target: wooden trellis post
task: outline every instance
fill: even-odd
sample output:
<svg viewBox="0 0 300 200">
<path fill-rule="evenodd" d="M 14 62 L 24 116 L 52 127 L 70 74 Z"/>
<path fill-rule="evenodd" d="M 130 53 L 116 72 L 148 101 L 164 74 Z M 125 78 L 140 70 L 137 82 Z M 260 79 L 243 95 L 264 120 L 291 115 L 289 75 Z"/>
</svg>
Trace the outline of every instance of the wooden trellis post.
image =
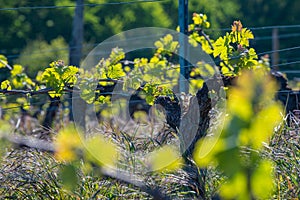
<svg viewBox="0 0 300 200">
<path fill-rule="evenodd" d="M 83 16 L 84 8 L 83 4 L 84 0 L 76 0 L 76 6 L 73 21 L 72 33 L 71 40 L 69 46 L 70 50 L 69 55 L 69 64 L 72 65 L 79 67 L 80 63 L 82 47 L 83 39 Z"/>
<path fill-rule="evenodd" d="M 186 80 L 188 79 L 188 63 L 186 59 L 188 56 L 188 50 L 187 46 L 188 42 L 186 38 L 187 38 L 188 30 L 188 0 L 179 0 L 179 6 L 178 13 L 179 21 L 180 33 L 183 33 L 179 35 L 179 44 L 180 46 L 179 51 L 179 55 L 180 73 L 181 75 L 179 79 L 179 91 L 187 93 L 188 91 L 188 85 Z"/>
<path fill-rule="evenodd" d="M 73 22 L 72 33 L 71 40 L 69 46 L 69 65 L 73 65 L 79 67 L 81 58 L 83 39 L 83 34 L 84 26 L 83 22 L 84 6 L 84 0 L 76 0 L 76 5 Z M 85 102 L 80 98 L 78 94 L 77 93 L 77 97 L 72 94 L 71 92 L 70 96 L 69 103 L 70 114 L 69 112 L 69 119 L 74 122 L 74 116 L 81 118 L 79 119 L 75 119 L 75 121 L 79 121 L 80 126 L 83 128 L 85 127 Z M 73 101 L 73 97 L 75 100 L 77 105 L 78 104 L 83 106 L 77 106 L 79 110 L 75 111 L 72 108 Z"/>
<path fill-rule="evenodd" d="M 274 28 L 272 31 L 272 52 L 273 50 L 272 57 L 272 66 L 277 70 L 279 70 L 278 66 L 277 66 L 279 62 L 279 51 L 278 53 L 279 47 L 279 41 L 278 32 L 278 28 Z"/>
</svg>

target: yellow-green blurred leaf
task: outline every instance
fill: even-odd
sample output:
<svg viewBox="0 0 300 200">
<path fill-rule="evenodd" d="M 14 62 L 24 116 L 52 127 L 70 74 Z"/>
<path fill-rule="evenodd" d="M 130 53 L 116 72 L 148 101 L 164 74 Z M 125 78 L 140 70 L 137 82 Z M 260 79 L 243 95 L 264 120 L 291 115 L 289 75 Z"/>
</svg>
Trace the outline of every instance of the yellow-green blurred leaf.
<svg viewBox="0 0 300 200">
<path fill-rule="evenodd" d="M 215 161 L 215 155 L 219 152 L 226 148 L 225 144 L 226 145 L 224 140 L 220 138 L 216 137 L 207 137 L 209 138 L 204 138 L 198 141 L 196 145 L 196 148 L 193 155 L 196 162 L 198 166 L 205 167 L 209 166 L 210 165 L 214 165 L 218 164 Z"/>
<path fill-rule="evenodd" d="M 62 167 L 60 171 L 59 176 L 61 178 L 62 182 L 64 188 L 70 191 L 74 191 L 76 189 L 78 182 L 78 178 L 77 174 L 76 169 L 73 165 L 66 165 Z"/>
<path fill-rule="evenodd" d="M 162 171 L 166 170 L 170 171 L 174 171 L 178 169 L 182 166 L 183 162 L 183 160 L 179 152 L 179 150 L 174 147 L 170 146 L 165 146 L 151 153 L 149 159 L 149 164 L 152 170 L 157 171 Z"/>
<path fill-rule="evenodd" d="M 272 162 L 267 160 L 262 160 L 257 167 L 251 179 L 251 186 L 253 189 L 254 195 L 255 195 L 257 199 L 270 199 L 272 192 L 274 188 L 273 175 L 273 167 Z"/>
<path fill-rule="evenodd" d="M 0 54 L 0 68 L 2 68 L 6 67 L 7 63 L 8 65 L 7 58 L 5 56 Z"/>
<path fill-rule="evenodd" d="M 269 106 L 258 113 L 253 121 L 253 122 L 252 126 L 250 130 L 253 132 L 251 132 L 253 143 L 253 148 L 258 149 L 262 148 L 263 142 L 267 142 L 267 141 L 274 131 L 274 128 L 279 125 L 279 123 L 283 120 L 281 114 L 283 110 L 282 111 L 281 105 L 277 104 L 278 103 L 274 103 Z"/>
<path fill-rule="evenodd" d="M 58 160 L 69 162 L 74 161 L 77 157 L 77 149 L 78 151 L 82 147 L 82 143 L 81 138 L 82 140 L 81 132 L 76 129 L 75 125 L 70 124 L 66 127 L 60 130 L 56 139 L 54 142 L 55 147 L 56 151 L 55 155 Z"/>
<path fill-rule="evenodd" d="M 85 143 L 85 150 L 88 156 L 96 163 L 100 166 L 110 167 L 115 165 L 116 160 L 117 162 L 118 157 L 118 153 L 116 145 L 106 139 L 102 136 L 101 135 L 97 135 L 97 136 L 87 139 Z"/>
<path fill-rule="evenodd" d="M 241 173 L 237 173 L 234 177 L 221 186 L 220 191 L 220 195 L 225 199 L 249 199 L 249 197 L 247 193 L 247 179 L 245 174 Z"/>
</svg>

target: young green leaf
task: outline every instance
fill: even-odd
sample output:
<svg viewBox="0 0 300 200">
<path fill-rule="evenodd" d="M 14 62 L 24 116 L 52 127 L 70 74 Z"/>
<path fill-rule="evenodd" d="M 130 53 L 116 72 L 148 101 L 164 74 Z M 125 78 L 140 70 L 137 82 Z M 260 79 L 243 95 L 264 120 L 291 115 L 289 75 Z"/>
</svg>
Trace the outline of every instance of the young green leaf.
<svg viewBox="0 0 300 200">
<path fill-rule="evenodd" d="M 76 169 L 73 165 L 69 164 L 62 166 L 60 170 L 59 177 L 60 177 L 64 188 L 70 191 L 74 191 L 76 189 L 79 179 L 78 181 L 78 176 L 76 170 Z"/>
<path fill-rule="evenodd" d="M 10 81 L 8 80 L 4 80 L 6 81 L 2 81 L 1 84 L 1 89 L 4 90 L 11 90 L 12 89 L 10 83 Z"/>
<path fill-rule="evenodd" d="M 100 135 L 93 137 L 86 140 L 84 146 L 85 144 L 85 152 L 88 158 L 89 159 L 100 166 L 107 167 L 112 167 L 115 165 L 116 161 L 118 158 L 118 153 L 116 145 L 106 139 L 103 136 Z"/>
<path fill-rule="evenodd" d="M 180 168 L 183 164 L 183 159 L 180 155 L 179 150 L 174 147 L 170 146 L 165 146 L 151 153 L 148 161 L 150 166 L 153 171 L 166 171 L 164 170 L 170 171 L 174 171 Z"/>
</svg>

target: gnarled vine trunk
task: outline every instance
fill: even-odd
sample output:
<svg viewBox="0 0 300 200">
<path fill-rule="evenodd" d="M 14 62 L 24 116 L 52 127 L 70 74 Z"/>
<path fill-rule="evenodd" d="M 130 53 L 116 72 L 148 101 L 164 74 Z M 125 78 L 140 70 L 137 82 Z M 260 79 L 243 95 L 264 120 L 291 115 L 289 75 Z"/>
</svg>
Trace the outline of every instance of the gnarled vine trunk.
<svg viewBox="0 0 300 200">
<path fill-rule="evenodd" d="M 43 127 L 48 129 L 52 127 L 53 122 L 56 116 L 56 114 L 58 111 L 60 103 L 60 97 L 56 97 L 52 98 L 50 96 L 51 102 L 52 103 L 50 103 L 48 108 L 47 108 L 44 120 L 42 124 Z"/>
</svg>

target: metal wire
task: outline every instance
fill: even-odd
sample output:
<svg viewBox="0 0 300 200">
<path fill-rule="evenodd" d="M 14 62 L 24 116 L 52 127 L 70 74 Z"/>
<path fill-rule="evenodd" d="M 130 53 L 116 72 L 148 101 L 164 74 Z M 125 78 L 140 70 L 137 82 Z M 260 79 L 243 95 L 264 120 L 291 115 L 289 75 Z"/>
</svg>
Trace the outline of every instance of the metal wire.
<svg viewBox="0 0 300 200">
<path fill-rule="evenodd" d="M 300 28 L 300 24 L 295 24 L 297 25 L 280 25 L 270 26 L 254 27 L 247 27 L 247 29 L 255 31 L 258 30 L 265 30 L 276 29 L 274 28 L 279 29 L 295 29 Z M 229 31 L 232 29 L 230 28 L 218 28 L 220 29 L 216 28 L 218 29 L 211 29 L 209 30 L 216 31 Z"/>
<path fill-rule="evenodd" d="M 12 11 L 25 10 L 29 10 L 46 9 L 54 9 L 71 8 L 75 8 L 76 6 L 77 5 L 68 5 L 60 6 L 50 5 L 48 6 L 26 6 L 18 7 L 4 8 L 0 8 L 0 11 Z M 136 1 L 118 2 L 114 2 L 102 3 L 82 4 L 77 6 L 81 7 L 94 7 L 108 5 L 122 5 L 127 4 L 142 3 L 146 3 L 163 2 L 168 0 L 134 0 Z"/>
</svg>

